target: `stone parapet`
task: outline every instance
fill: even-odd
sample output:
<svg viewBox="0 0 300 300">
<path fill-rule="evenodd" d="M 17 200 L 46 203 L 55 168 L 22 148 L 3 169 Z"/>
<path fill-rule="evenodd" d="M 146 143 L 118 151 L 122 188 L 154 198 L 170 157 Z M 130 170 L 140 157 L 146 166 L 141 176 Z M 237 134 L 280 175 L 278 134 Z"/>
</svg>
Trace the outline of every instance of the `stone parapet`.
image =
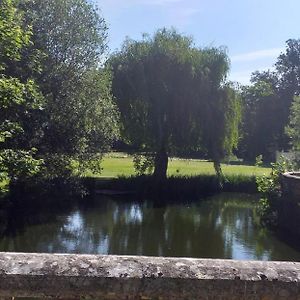
<svg viewBox="0 0 300 300">
<path fill-rule="evenodd" d="M 132 256 L 114 256 L 59 254 L 44 254 L 0 253 L 0 298 L 11 297 L 36 297 L 40 298 L 49 297 L 73 299 L 81 298 L 114 299 L 227 299 L 235 300 L 248 299 L 295 299 L 300 300 L 300 263 L 294 262 L 267 262 L 245 261 L 181 258 L 150 257 Z"/>
<path fill-rule="evenodd" d="M 287 172 L 282 175 L 281 178 L 282 187 L 283 195 L 288 196 L 289 196 L 289 199 L 294 201 L 300 203 L 300 172 Z"/>
<path fill-rule="evenodd" d="M 287 172 L 289 173 L 284 173 L 281 177 L 282 195 L 281 200 L 279 204 L 278 214 L 278 218 L 279 228 L 285 232 L 296 240 L 300 240 L 300 172 Z"/>
</svg>

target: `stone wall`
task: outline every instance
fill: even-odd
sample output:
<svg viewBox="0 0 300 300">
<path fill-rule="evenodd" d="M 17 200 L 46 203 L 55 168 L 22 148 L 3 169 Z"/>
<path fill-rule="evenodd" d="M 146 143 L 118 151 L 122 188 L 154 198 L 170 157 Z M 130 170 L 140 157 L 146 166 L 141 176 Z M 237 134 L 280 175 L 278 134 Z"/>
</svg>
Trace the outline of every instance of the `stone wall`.
<svg viewBox="0 0 300 300">
<path fill-rule="evenodd" d="M 300 300 L 300 263 L 292 262 L 256 262 L 227 260 L 172 258 L 129 256 L 107 256 L 85 255 L 47 254 L 30 254 L 0 253 L 0 298 L 11 297 L 51 297 L 72 299 L 85 298 L 110 299 L 222 299 L 238 300 L 253 299 L 281 299 Z"/>
<path fill-rule="evenodd" d="M 294 172 L 289 172 L 291 173 L 286 173 L 282 175 L 282 198 L 280 203 L 279 214 L 279 227 L 293 236 L 300 239 L 300 173 Z"/>
</svg>

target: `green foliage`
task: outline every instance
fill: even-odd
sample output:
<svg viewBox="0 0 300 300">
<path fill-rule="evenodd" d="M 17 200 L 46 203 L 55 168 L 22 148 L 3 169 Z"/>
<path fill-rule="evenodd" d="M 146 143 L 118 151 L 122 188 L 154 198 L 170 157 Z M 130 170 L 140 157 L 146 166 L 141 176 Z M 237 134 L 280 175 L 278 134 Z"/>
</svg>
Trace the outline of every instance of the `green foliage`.
<svg viewBox="0 0 300 300">
<path fill-rule="evenodd" d="M 110 147 L 112 143 L 118 136 L 118 113 L 111 94 L 111 75 L 109 71 L 103 69 L 99 63 L 105 59 L 107 28 L 106 24 L 96 8 L 85 0 L 35 1 L 21 1 L 21 8 L 26 11 L 27 22 L 32 23 L 33 43 L 29 52 L 36 52 L 43 53 L 40 59 L 41 71 L 36 77 L 38 83 L 45 98 L 45 107 L 40 119 L 43 126 L 43 133 L 39 148 L 39 155 L 44 158 L 46 166 L 45 173 L 50 178 L 63 175 L 81 174 L 83 169 L 87 167 L 101 169 L 98 163 L 103 155 Z M 72 171 L 72 163 L 75 159 L 79 164 Z"/>
<path fill-rule="evenodd" d="M 261 194 L 261 198 L 258 206 L 261 219 L 263 223 L 269 226 L 273 226 L 273 227 L 277 226 L 278 210 L 278 202 L 280 198 L 281 194 L 281 190 L 280 181 L 281 175 L 287 171 L 291 171 L 293 168 L 293 164 L 289 160 L 285 160 L 283 157 L 277 162 L 272 164 L 272 170 L 270 175 L 257 176 L 256 179 L 258 190 Z"/>
<path fill-rule="evenodd" d="M 262 155 L 258 155 L 256 158 L 255 163 L 256 166 L 261 167 L 263 164 L 263 156 Z"/>
<path fill-rule="evenodd" d="M 148 154 L 149 155 L 134 154 L 133 159 L 133 163 L 136 174 L 139 176 L 147 174 L 151 174 L 153 172 L 154 164 L 154 157 Z"/>
<path fill-rule="evenodd" d="M 8 175 L 10 179 L 16 180 L 20 178 L 25 178 L 28 176 L 33 176 L 39 172 L 43 163 L 43 159 L 35 159 L 33 158 L 36 152 L 36 149 L 32 149 L 31 151 L 18 150 L 6 149 L 1 151 L 0 160 L 0 167 L 1 165 L 0 173 Z"/>
<path fill-rule="evenodd" d="M 29 44 L 30 38 L 30 32 L 27 27 L 24 31 L 22 15 L 18 10 L 16 6 L 17 2 L 14 0 L 1 0 L 0 3 L 0 60 L 0 70 L 2 71 L 6 67 L 5 60 L 19 60 L 21 57 L 21 50 L 24 46 Z"/>
<path fill-rule="evenodd" d="M 28 124 L 33 120 L 33 116 L 36 112 L 41 110 L 43 103 L 43 98 L 33 80 L 29 79 L 25 81 L 20 78 L 9 76 L 10 68 L 22 58 L 22 50 L 29 45 L 30 33 L 24 26 L 22 16 L 16 6 L 17 1 L 6 1 L 1 1 L 0 12 L 0 109 L 1 113 L 0 118 L 0 180 L 3 181 L 7 176 L 10 180 L 16 180 L 22 177 L 32 176 L 39 171 L 43 161 L 35 157 L 36 151 L 34 147 L 34 139 L 36 138 L 28 128 Z"/>
<path fill-rule="evenodd" d="M 286 102 L 290 105 L 295 95 L 300 95 L 300 39 L 290 39 L 286 41 L 286 50 L 278 58 L 276 64 L 276 69 L 280 77 L 280 86 L 282 95 L 286 97 Z"/>
<path fill-rule="evenodd" d="M 239 155 L 250 161 L 254 161 L 257 155 L 262 154 L 264 162 L 271 162 L 275 160 L 275 152 L 290 149 L 290 141 L 286 133 L 293 138 L 295 137 L 295 132 L 293 128 L 297 128 L 297 108 L 299 100 L 294 98 L 300 95 L 300 39 L 291 39 L 286 42 L 286 48 L 284 52 L 280 54 L 276 62 L 274 71 L 260 72 L 253 73 L 251 85 L 244 88 L 243 97 L 243 105 L 244 109 L 243 120 L 243 137 L 239 146 Z M 289 122 L 290 118 L 290 126 L 285 129 Z M 290 109 L 292 114 L 290 117 Z"/>
<path fill-rule="evenodd" d="M 286 132 L 289 136 L 291 139 L 294 150 L 299 151 L 300 149 L 300 97 L 295 97 L 295 98 L 292 104 L 289 124 L 286 128 Z"/>
<path fill-rule="evenodd" d="M 262 73 L 255 73 L 252 78 L 252 84 L 249 86 L 244 88 L 242 95 L 244 111 L 243 114 L 243 135 L 240 146 L 240 155 L 249 161 L 255 161 L 255 159 L 258 155 L 262 155 L 263 161 L 268 162 L 274 161 L 275 151 L 282 147 L 283 134 L 282 130 L 283 126 L 282 113 L 282 103 L 277 87 L 278 78 L 273 73 L 267 72 Z"/>
<path fill-rule="evenodd" d="M 198 108 L 200 112 L 198 118 L 200 118 L 196 127 L 197 132 L 201 132 L 201 140 L 199 145 L 206 150 L 208 157 L 214 161 L 217 175 L 223 177 L 220 163 L 223 158 L 232 154 L 232 150 L 237 147 L 239 139 L 239 130 L 241 118 L 241 101 L 239 92 L 229 84 L 223 84 L 222 86 L 209 92 L 211 93 L 203 99 L 201 99 Z"/>
<path fill-rule="evenodd" d="M 195 47 L 192 39 L 173 30 L 162 29 L 156 32 L 153 37 L 145 35 L 141 41 L 126 40 L 124 44 L 122 50 L 111 58 L 110 62 L 113 72 L 113 91 L 121 113 L 122 129 L 122 134 L 125 140 L 141 151 L 156 154 L 154 175 L 165 177 L 169 154 L 195 149 L 204 151 L 219 164 L 220 160 L 237 145 L 238 137 L 238 126 L 240 118 L 240 103 L 238 95 L 230 85 L 225 83 L 226 75 L 229 69 L 229 62 L 225 50 L 221 48 L 212 48 L 200 49 Z"/>
</svg>

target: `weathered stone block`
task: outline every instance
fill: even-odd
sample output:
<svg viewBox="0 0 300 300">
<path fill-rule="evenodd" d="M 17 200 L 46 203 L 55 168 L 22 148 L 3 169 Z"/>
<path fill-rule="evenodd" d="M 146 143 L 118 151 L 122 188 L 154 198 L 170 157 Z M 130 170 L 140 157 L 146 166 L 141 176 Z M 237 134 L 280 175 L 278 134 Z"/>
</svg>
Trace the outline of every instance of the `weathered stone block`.
<svg viewBox="0 0 300 300">
<path fill-rule="evenodd" d="M 79 297 L 103 299 L 227 299 L 235 300 L 248 299 L 299 299 L 300 291 L 300 263 L 292 262 L 257 262 L 226 260 L 150 257 L 124 256 L 106 256 L 88 255 L 0 253 L 0 297 L 49 297 L 75 299 Z"/>
</svg>

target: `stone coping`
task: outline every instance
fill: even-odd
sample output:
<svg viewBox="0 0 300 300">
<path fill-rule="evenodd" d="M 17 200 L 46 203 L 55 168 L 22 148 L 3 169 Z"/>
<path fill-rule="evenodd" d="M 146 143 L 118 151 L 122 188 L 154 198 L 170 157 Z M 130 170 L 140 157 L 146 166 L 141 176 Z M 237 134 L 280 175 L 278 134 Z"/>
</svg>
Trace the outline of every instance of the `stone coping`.
<svg viewBox="0 0 300 300">
<path fill-rule="evenodd" d="M 295 299 L 300 300 L 300 263 L 294 262 L 237 261 L 233 260 L 180 258 L 130 256 L 55 254 L 0 253 L 0 297 L 49 297 L 75 299 L 81 297 L 103 299 L 222 299 Z"/>
<path fill-rule="evenodd" d="M 300 172 L 285 172 L 287 173 L 283 173 L 283 176 L 286 178 L 290 178 L 300 180 Z"/>
</svg>

